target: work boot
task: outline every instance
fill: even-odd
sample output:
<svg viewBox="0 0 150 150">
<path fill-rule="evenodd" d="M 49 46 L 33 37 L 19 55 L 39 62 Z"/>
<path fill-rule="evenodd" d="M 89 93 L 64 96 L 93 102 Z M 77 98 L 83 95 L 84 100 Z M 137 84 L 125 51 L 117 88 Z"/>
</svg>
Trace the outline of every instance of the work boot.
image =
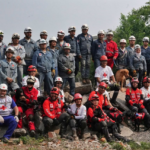
<svg viewBox="0 0 150 150">
<path fill-rule="evenodd" d="M 109 132 L 107 127 L 103 127 L 102 131 L 108 143 L 109 142 L 113 142 L 112 138 L 110 137 Z"/>
<path fill-rule="evenodd" d="M 84 84 L 86 84 L 86 81 L 83 77 L 82 82 Z"/>
<path fill-rule="evenodd" d="M 25 136 L 27 132 L 26 131 L 24 128 L 17 128 L 19 129 L 15 129 L 13 133 L 13 136 L 16 137 Z"/>
<path fill-rule="evenodd" d="M 80 137 L 80 138 L 84 140 L 85 139 L 84 130 L 81 130 Z"/>
<path fill-rule="evenodd" d="M 89 84 L 92 82 L 88 79 L 86 79 L 86 83 Z"/>
<path fill-rule="evenodd" d="M 75 141 L 79 140 L 78 135 L 77 137 L 76 129 L 72 129 L 72 135 Z"/>
<path fill-rule="evenodd" d="M 67 137 L 66 132 L 67 127 L 63 125 L 61 125 L 59 134 L 61 137 L 62 138 L 66 138 Z"/>
<path fill-rule="evenodd" d="M 114 91 L 113 95 L 110 101 L 111 103 L 114 107 L 118 107 L 118 105 L 116 101 L 119 91 Z"/>
<path fill-rule="evenodd" d="M 35 135 L 35 130 L 31 130 L 30 133 L 31 137 L 34 137 Z"/>
<path fill-rule="evenodd" d="M 4 137 L 0 139 L 2 140 L 1 141 L 4 143 L 8 143 L 10 141 L 6 138 Z"/>
</svg>

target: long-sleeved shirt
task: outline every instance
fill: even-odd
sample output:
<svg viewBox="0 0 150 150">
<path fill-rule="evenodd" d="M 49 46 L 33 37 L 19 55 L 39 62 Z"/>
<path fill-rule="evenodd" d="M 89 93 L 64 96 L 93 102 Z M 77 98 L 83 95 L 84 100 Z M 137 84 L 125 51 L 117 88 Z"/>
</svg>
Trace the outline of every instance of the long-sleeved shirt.
<svg viewBox="0 0 150 150">
<path fill-rule="evenodd" d="M 5 58 L 5 52 L 7 48 L 6 44 L 3 42 L 2 43 L 0 46 L 0 60 L 6 59 Z"/>
</svg>

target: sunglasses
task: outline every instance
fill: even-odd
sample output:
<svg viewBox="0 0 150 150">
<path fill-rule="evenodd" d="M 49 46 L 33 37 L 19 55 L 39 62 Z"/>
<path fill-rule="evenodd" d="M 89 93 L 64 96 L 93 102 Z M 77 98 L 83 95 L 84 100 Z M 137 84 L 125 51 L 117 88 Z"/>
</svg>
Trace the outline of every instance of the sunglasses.
<svg viewBox="0 0 150 150">
<path fill-rule="evenodd" d="M 33 85 L 35 84 L 31 82 L 27 82 L 28 85 Z"/>
<path fill-rule="evenodd" d="M 56 84 L 63 84 L 61 82 L 57 82 Z"/>
<path fill-rule="evenodd" d="M 105 90 L 107 88 L 100 86 L 98 87 Z"/>
</svg>

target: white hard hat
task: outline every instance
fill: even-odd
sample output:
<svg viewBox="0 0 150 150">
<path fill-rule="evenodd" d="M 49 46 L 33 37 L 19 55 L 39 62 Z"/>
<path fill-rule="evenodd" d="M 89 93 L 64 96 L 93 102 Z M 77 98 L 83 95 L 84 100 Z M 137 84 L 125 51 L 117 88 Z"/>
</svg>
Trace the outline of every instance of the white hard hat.
<svg viewBox="0 0 150 150">
<path fill-rule="evenodd" d="M 74 26 L 72 26 L 68 28 L 68 32 L 71 31 L 76 31 L 76 27 Z"/>
<path fill-rule="evenodd" d="M 1 29 L 0 31 L 0 35 L 3 36 L 4 36 L 4 33 Z"/>
<path fill-rule="evenodd" d="M 65 43 L 64 47 L 62 48 L 65 49 L 71 49 L 71 47 L 69 43 Z"/>
<path fill-rule="evenodd" d="M 14 47 L 11 46 L 7 47 L 5 54 L 6 53 L 9 51 L 13 53 L 14 53 Z"/>
<path fill-rule="evenodd" d="M 108 30 L 107 35 L 113 35 L 113 32 L 110 30 Z"/>
<path fill-rule="evenodd" d="M 3 90 L 8 90 L 8 86 L 5 84 L 0 84 L 0 89 Z"/>
<path fill-rule="evenodd" d="M 46 40 L 44 39 L 40 39 L 39 44 L 39 45 L 42 44 L 47 44 Z"/>
<path fill-rule="evenodd" d="M 52 41 L 56 41 L 57 43 L 57 38 L 55 37 L 51 37 L 49 41 L 49 42 Z"/>
<path fill-rule="evenodd" d="M 29 83 L 27 82 L 34 83 L 35 83 L 36 80 L 35 77 L 31 76 L 29 76 L 26 82 Z"/>
<path fill-rule="evenodd" d="M 87 24 L 83 24 L 81 28 L 82 29 L 89 29 L 89 28 Z"/>
<path fill-rule="evenodd" d="M 32 32 L 32 29 L 30 27 L 26 27 L 28 28 L 25 28 L 24 32 Z"/>
<path fill-rule="evenodd" d="M 108 78 L 102 78 L 101 82 L 106 81 L 108 81 Z"/>
<path fill-rule="evenodd" d="M 18 33 L 14 33 L 12 36 L 12 38 L 19 38 L 20 40 L 20 35 Z"/>
<path fill-rule="evenodd" d="M 58 33 L 58 35 L 65 35 L 65 32 L 63 30 L 59 30 Z"/>
<path fill-rule="evenodd" d="M 135 36 L 130 36 L 129 38 L 129 42 L 130 40 L 135 41 L 136 40 Z"/>
<path fill-rule="evenodd" d="M 121 43 L 127 43 L 125 39 L 121 39 L 120 42 Z"/>
<path fill-rule="evenodd" d="M 63 83 L 63 81 L 61 77 L 56 77 L 55 82 L 59 81 Z"/>
<path fill-rule="evenodd" d="M 139 48 L 141 49 L 141 46 L 138 44 L 136 44 L 134 48 L 135 50 Z"/>
<path fill-rule="evenodd" d="M 44 30 L 40 32 L 40 35 L 48 35 L 47 31 L 45 30 Z"/>
<path fill-rule="evenodd" d="M 144 37 L 143 40 L 143 42 L 149 42 L 149 37 Z"/>
<path fill-rule="evenodd" d="M 98 31 L 98 34 L 97 35 L 101 34 L 105 34 L 106 33 L 102 30 Z"/>
</svg>

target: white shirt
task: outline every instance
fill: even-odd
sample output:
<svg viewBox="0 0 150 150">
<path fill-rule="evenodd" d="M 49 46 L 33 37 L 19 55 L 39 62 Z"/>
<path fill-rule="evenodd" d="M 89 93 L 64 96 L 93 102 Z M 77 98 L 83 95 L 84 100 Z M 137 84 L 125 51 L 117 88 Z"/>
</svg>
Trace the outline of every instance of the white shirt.
<svg viewBox="0 0 150 150">
<path fill-rule="evenodd" d="M 59 96 L 62 101 L 65 102 L 65 98 L 64 91 L 62 90 L 60 90 Z"/>
<path fill-rule="evenodd" d="M 107 66 L 104 68 L 100 66 L 96 68 L 95 73 L 95 77 L 98 78 L 96 77 L 100 78 L 101 81 L 103 78 L 107 78 L 108 80 L 109 81 L 111 76 L 113 76 L 114 75 L 111 68 L 108 66 Z M 98 85 L 99 85 L 98 81 L 97 84 Z M 111 82 L 109 82 L 109 83 L 110 83 Z"/>
<path fill-rule="evenodd" d="M 38 91 L 38 96 L 40 96 L 40 91 L 38 89 L 40 85 L 39 83 L 39 79 L 35 77 L 36 80 L 34 84 L 34 89 L 35 87 Z M 26 77 L 25 75 L 23 79 L 22 80 L 22 86 L 26 86 L 27 85 L 27 81 L 26 83 L 27 79 L 31 76 L 28 75 Z"/>
<path fill-rule="evenodd" d="M 69 106 L 71 107 L 66 110 L 71 114 L 75 115 L 75 119 L 84 119 L 86 116 L 86 107 L 83 105 L 82 104 L 79 108 L 75 105 L 77 104 L 75 103 Z"/>
<path fill-rule="evenodd" d="M 150 87 L 148 87 L 148 91 L 145 87 L 143 87 L 141 88 L 144 100 L 146 100 L 150 99 Z"/>
</svg>

